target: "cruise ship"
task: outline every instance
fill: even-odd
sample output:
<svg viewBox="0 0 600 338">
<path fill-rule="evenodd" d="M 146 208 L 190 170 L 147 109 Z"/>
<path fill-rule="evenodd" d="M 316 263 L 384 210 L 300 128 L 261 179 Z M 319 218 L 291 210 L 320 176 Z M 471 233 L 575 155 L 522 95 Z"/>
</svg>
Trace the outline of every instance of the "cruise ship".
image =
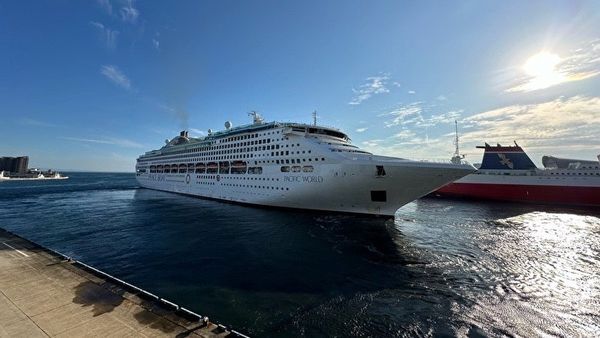
<svg viewBox="0 0 600 338">
<path fill-rule="evenodd" d="M 522 148 L 515 142 L 513 146 L 491 145 L 487 144 L 476 147 L 484 150 L 483 160 L 476 173 L 468 175 L 436 191 L 434 195 L 441 196 L 529 203 L 563 205 L 586 207 L 600 207 L 600 155 L 597 161 L 560 158 L 549 156 L 543 156 L 542 161 L 544 168 L 538 168 Z M 458 153 L 458 146 L 453 161 L 458 162 L 463 158 Z"/>
<path fill-rule="evenodd" d="M 474 167 L 468 164 L 438 163 L 374 155 L 353 145 L 347 135 L 336 129 L 317 125 L 315 115 L 313 124 L 270 122 L 265 122 L 258 113 L 252 112 L 252 124 L 233 128 L 229 121 L 225 123 L 225 130 L 216 132 L 209 130 L 206 137 L 191 138 L 186 130 L 167 142 L 162 148 L 147 152 L 137 158 L 136 171 L 137 180 L 141 187 L 201 197 L 253 205 L 375 215 L 393 217 L 396 211 L 402 206 L 474 171 Z"/>
</svg>

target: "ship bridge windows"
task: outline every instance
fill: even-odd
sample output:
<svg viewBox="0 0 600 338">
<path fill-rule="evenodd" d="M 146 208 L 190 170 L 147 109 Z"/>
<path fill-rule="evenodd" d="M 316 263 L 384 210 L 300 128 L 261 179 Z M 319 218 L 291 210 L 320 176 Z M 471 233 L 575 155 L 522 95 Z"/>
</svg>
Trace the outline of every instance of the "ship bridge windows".
<svg viewBox="0 0 600 338">
<path fill-rule="evenodd" d="M 302 133 L 306 132 L 306 128 L 302 127 L 292 127 L 292 131 L 298 132 L 302 132 Z"/>
<path fill-rule="evenodd" d="M 311 134 L 318 134 L 330 136 L 342 139 L 347 140 L 348 138 L 344 133 L 333 130 L 328 129 L 312 128 L 308 128 L 308 132 Z"/>
</svg>

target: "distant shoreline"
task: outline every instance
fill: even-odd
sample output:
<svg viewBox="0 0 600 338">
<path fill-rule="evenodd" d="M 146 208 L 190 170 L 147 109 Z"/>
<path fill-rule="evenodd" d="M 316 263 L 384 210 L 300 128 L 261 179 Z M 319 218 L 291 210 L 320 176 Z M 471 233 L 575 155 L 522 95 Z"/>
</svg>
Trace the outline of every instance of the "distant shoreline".
<svg viewBox="0 0 600 338">
<path fill-rule="evenodd" d="M 76 170 L 62 169 L 58 169 L 56 170 L 61 172 L 68 173 L 123 173 L 123 174 L 127 173 L 131 174 L 135 174 L 135 171 L 98 171 L 80 170 Z"/>
</svg>

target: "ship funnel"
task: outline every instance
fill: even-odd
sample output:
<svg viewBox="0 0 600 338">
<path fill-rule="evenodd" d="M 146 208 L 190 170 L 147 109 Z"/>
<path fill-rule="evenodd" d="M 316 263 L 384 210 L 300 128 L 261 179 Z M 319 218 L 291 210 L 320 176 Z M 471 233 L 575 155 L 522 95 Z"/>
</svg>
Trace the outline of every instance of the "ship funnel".
<svg viewBox="0 0 600 338">
<path fill-rule="evenodd" d="M 187 139 L 188 135 L 188 131 L 184 130 L 185 131 L 181 131 L 180 134 L 181 137 L 186 137 Z"/>
<path fill-rule="evenodd" d="M 477 148 L 484 149 L 484 154 L 482 163 L 480 169 L 521 170 L 527 170 L 536 169 L 536 166 L 523 149 L 519 146 L 502 146 L 498 143 L 497 146 L 492 146 L 486 143 L 485 146 L 477 146 Z"/>
</svg>

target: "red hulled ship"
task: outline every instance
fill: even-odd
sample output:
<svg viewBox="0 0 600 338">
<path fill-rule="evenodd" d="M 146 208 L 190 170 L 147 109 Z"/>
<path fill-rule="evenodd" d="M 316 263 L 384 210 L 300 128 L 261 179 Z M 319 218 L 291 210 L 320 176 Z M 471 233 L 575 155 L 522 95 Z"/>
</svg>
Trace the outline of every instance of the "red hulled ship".
<svg viewBox="0 0 600 338">
<path fill-rule="evenodd" d="M 598 161 L 592 161 L 558 158 L 545 155 L 542 160 L 544 168 L 537 168 L 522 148 L 515 141 L 515 146 L 492 146 L 488 144 L 476 148 L 484 148 L 483 162 L 477 171 L 437 190 L 434 195 L 443 196 L 518 202 L 580 206 L 600 207 L 600 156 Z M 460 161 L 461 157 L 457 153 L 452 161 Z"/>
</svg>

